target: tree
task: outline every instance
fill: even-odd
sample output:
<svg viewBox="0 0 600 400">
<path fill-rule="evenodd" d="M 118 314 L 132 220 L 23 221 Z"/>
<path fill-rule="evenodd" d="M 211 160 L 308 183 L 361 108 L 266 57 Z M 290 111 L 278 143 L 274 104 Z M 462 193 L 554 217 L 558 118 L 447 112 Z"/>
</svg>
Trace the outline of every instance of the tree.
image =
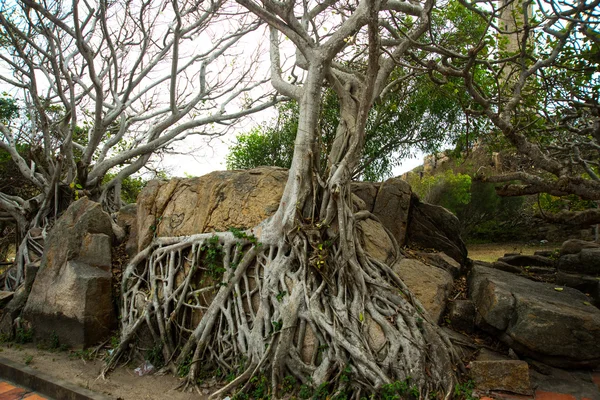
<svg viewBox="0 0 600 400">
<path fill-rule="evenodd" d="M 600 141 L 599 71 L 598 1 L 578 0 L 570 3 L 521 1 L 502 1 L 498 7 L 495 3 L 462 1 L 468 15 L 481 29 L 461 46 L 453 46 L 453 30 L 437 36 L 431 35 L 427 42 L 420 44 L 420 50 L 430 52 L 430 58 L 416 61 L 415 66 L 429 69 L 432 79 L 440 83 L 460 85 L 472 99 L 474 106 L 469 113 L 486 117 L 506 144 L 528 159 L 532 167 L 499 175 L 486 174 L 481 177 L 484 181 L 504 184 L 496 189 L 501 196 L 512 196 L 545 193 L 555 196 L 577 195 L 584 200 L 600 200 L 598 152 Z M 600 212 L 596 209 L 589 209 L 582 212 L 563 212 L 553 217 L 556 221 L 591 224 L 600 222 Z"/>
<path fill-rule="evenodd" d="M 418 4 L 402 1 L 365 0 L 358 2 L 328 0 L 321 3 L 237 0 L 244 6 L 270 26 L 271 83 L 279 93 L 297 101 L 299 107 L 297 132 L 289 175 L 278 210 L 273 216 L 251 230 L 200 234 L 184 238 L 157 238 L 134 258 L 124 273 L 121 342 L 105 372 L 124 355 L 139 328 L 146 325 L 162 348 L 163 356 L 171 369 L 186 366 L 186 384 L 194 388 L 202 366 L 215 365 L 233 374 L 241 367 L 241 374 L 212 397 L 239 389 L 244 391 L 268 376 L 272 395 L 276 397 L 287 373 L 311 388 L 325 388 L 337 397 L 368 395 L 395 381 L 412 386 L 418 397 L 449 396 L 456 380 L 453 348 L 446 336 L 424 311 L 389 265 L 379 262 L 364 251 L 357 233 L 357 222 L 371 216 L 367 210 L 354 214 L 349 183 L 358 167 L 364 146 L 370 111 L 378 98 L 395 83 L 401 84 L 406 74 L 396 70 L 397 64 L 429 29 L 434 0 Z M 320 174 L 319 103 L 325 86 L 332 88 L 339 100 L 339 119 L 324 173 Z M 298 356 L 297 343 L 303 343 L 307 330 L 313 331 L 321 351 L 317 361 L 306 363 Z M 211 304 L 202 309 L 201 322 L 190 328 L 180 326 L 192 308 L 203 308 L 196 298 L 203 292 L 217 289 Z M 296 48 L 295 69 L 287 80 L 281 62 L 281 34 Z M 210 265 L 217 266 L 217 286 L 199 289 L 190 282 L 196 272 L 207 273 Z M 376 323 L 385 335 L 384 347 L 378 352 L 364 339 L 364 330 Z M 257 312 L 246 312 L 242 302 L 255 294 L 259 300 Z"/>
<path fill-rule="evenodd" d="M 154 154 L 166 151 L 175 143 L 191 135 L 218 136 L 241 117 L 271 106 L 275 101 L 255 94 L 264 81 L 252 79 L 257 66 L 253 58 L 247 62 L 232 62 L 235 47 L 246 34 L 255 31 L 261 24 L 240 8 L 218 1 L 200 3 L 191 1 L 143 2 L 58 2 L 44 3 L 25 0 L 21 2 L 2 2 L 0 6 L 0 27 L 1 33 L 0 64 L 8 73 L 0 74 L 0 80 L 10 87 L 11 99 L 20 111 L 19 119 L 3 97 L 0 112 L 12 115 L 0 121 L 0 150 L 9 155 L 22 177 L 35 191 L 17 194 L 0 191 L 0 208 L 3 217 L 9 216 L 16 224 L 21 242 L 17 258 L 17 265 L 5 281 L 6 286 L 13 289 L 23 281 L 24 266 L 37 256 L 46 230 L 64 207 L 76 197 L 85 195 L 104 204 L 107 211 L 116 211 L 121 205 L 121 189 L 123 181 L 146 165 Z M 226 19 L 231 28 L 225 35 L 209 34 Z M 228 75 L 218 74 L 224 62 L 235 66 Z M 250 101 L 247 95 L 252 90 L 256 100 Z"/>
<path fill-rule="evenodd" d="M 386 92 L 385 96 L 374 104 L 369 113 L 366 130 L 365 145 L 359 165 L 354 172 L 353 179 L 376 181 L 384 180 L 392 174 L 392 169 L 418 150 L 429 153 L 438 151 L 441 146 L 464 138 L 470 133 L 471 140 L 479 135 L 479 128 L 465 120 L 461 100 L 455 93 L 449 93 L 430 81 L 426 75 L 404 77 L 402 85 L 398 85 Z M 258 127 L 237 136 L 237 143 L 231 147 L 227 159 L 227 169 L 240 169 L 253 168 L 263 165 L 270 165 L 289 168 L 291 164 L 298 121 L 299 108 L 297 103 L 293 100 L 278 107 L 278 116 L 271 125 Z M 339 122 L 339 102 L 334 90 L 327 89 L 322 96 L 319 118 L 319 138 L 321 150 L 320 173 L 324 173 L 327 167 L 327 158 L 335 137 L 335 132 Z"/>
</svg>

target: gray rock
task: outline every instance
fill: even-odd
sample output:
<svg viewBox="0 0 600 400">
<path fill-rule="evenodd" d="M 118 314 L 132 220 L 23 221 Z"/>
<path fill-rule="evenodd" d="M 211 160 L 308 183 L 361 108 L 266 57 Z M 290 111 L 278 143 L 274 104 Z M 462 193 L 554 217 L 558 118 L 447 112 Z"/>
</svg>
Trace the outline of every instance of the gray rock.
<svg viewBox="0 0 600 400">
<path fill-rule="evenodd" d="M 379 188 L 373 209 L 373 214 L 378 217 L 384 226 L 391 231 L 400 246 L 404 245 L 406 238 L 406 234 L 412 190 L 407 182 L 400 178 L 391 178 L 381 184 Z"/>
<path fill-rule="evenodd" d="M 41 265 L 23 312 L 24 319 L 32 325 L 36 341 L 44 341 L 57 334 L 60 343 L 76 347 L 87 347 L 110 335 L 117 323 L 112 296 L 111 252 L 112 230 L 110 216 L 103 211 L 100 205 L 84 198 L 72 204 L 59 219 L 49 235 L 42 258 Z"/>
<path fill-rule="evenodd" d="M 506 263 L 514 266 L 523 267 L 527 266 L 548 267 L 554 267 L 554 261 L 546 257 L 533 255 L 516 255 L 506 256 L 498 259 L 498 261 Z"/>
<path fill-rule="evenodd" d="M 592 274 L 596 275 L 600 274 L 600 248 L 584 248 L 580 253 L 580 258 L 581 264 L 579 272 L 588 274 Z"/>
<path fill-rule="evenodd" d="M 12 299 L 14 295 L 14 292 L 12 291 L 0 291 L 0 308 L 4 308 L 5 305 L 9 303 Z"/>
<path fill-rule="evenodd" d="M 475 265 L 471 273 L 469 287 L 470 295 L 478 311 L 477 323 L 480 327 L 498 335 L 501 340 L 513 348 L 516 352 L 558 367 L 594 366 L 600 363 L 600 309 L 590 305 L 588 297 L 576 290 L 566 287 L 559 287 L 560 291 L 555 290 L 556 285 L 536 282 L 505 272 Z"/>
<path fill-rule="evenodd" d="M 394 272 L 396 272 L 429 313 L 434 321 L 438 322 L 446 306 L 448 296 L 452 290 L 453 280 L 451 275 L 447 272 L 439 268 L 425 264 L 417 260 L 405 258 L 396 263 L 393 267 Z"/>
<path fill-rule="evenodd" d="M 475 361 L 496 361 L 511 360 L 509 359 L 511 358 L 506 355 L 490 350 L 486 348 L 481 348 L 475 359 Z"/>
<path fill-rule="evenodd" d="M 598 278 L 580 274 L 569 274 L 559 270 L 556 275 L 556 284 L 570 287 L 578 290 L 583 293 L 590 296 L 591 300 L 590 300 L 596 307 L 600 307 L 600 281 Z"/>
<path fill-rule="evenodd" d="M 507 263 L 502 261 L 496 261 L 489 266 L 492 268 L 497 269 L 503 271 L 512 273 L 519 274 L 522 272 L 522 268 Z"/>
<path fill-rule="evenodd" d="M 448 318 L 453 329 L 469 333 L 473 333 L 475 326 L 475 318 L 476 312 L 474 304 L 471 300 L 457 300 L 452 302 L 448 306 Z"/>
<path fill-rule="evenodd" d="M 352 193 L 361 199 L 365 203 L 366 209 L 372 212 L 374 208 L 376 199 L 381 183 L 363 182 L 351 182 L 351 189 Z"/>
<path fill-rule="evenodd" d="M 577 239 L 571 239 L 564 242 L 561 247 L 560 251 L 560 255 L 577 254 L 583 249 L 588 248 L 600 248 L 600 244 L 593 242 L 586 241 Z"/>
<path fill-rule="evenodd" d="M 581 263 L 580 258 L 580 252 L 575 254 L 571 254 L 561 255 L 558 261 L 557 266 L 558 269 L 564 271 L 572 271 L 570 272 L 578 271 Z"/>
<path fill-rule="evenodd" d="M 445 253 L 462 265 L 466 263 L 468 253 L 465 245 L 460 235 L 458 219 L 449 211 L 442 207 L 421 202 L 414 194 L 411 199 L 410 214 L 407 233 L 409 245 L 425 248 L 432 248 Z"/>
<path fill-rule="evenodd" d="M 548 392 L 560 393 L 563 398 L 576 398 L 594 400 L 600 400 L 600 390 L 593 381 L 589 370 L 566 370 L 553 368 L 538 362 L 530 362 L 530 382 L 533 389 Z"/>
<path fill-rule="evenodd" d="M 470 374 L 475 383 L 475 388 L 483 391 L 498 390 L 527 395 L 532 393 L 530 385 L 528 365 L 525 361 L 505 360 L 491 360 L 489 361 L 474 361 L 470 363 Z"/>
<path fill-rule="evenodd" d="M 424 258 L 427 262 L 437 267 L 445 270 L 451 274 L 455 279 L 459 276 L 462 271 L 462 266 L 455 260 L 443 252 L 430 253 L 424 252 L 417 252 L 416 254 L 420 257 Z"/>
<path fill-rule="evenodd" d="M 559 270 L 587 274 L 600 274 L 600 248 L 583 248 L 580 252 L 573 254 L 569 254 L 561 255 L 558 261 L 558 266 Z"/>
</svg>

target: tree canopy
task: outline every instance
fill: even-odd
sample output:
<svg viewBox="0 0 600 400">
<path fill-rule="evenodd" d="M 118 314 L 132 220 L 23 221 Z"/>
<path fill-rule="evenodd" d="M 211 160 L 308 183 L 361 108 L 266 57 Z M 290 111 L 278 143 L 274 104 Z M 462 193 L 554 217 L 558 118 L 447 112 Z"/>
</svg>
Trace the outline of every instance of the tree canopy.
<svg viewBox="0 0 600 400">
<path fill-rule="evenodd" d="M 413 58 L 415 67 L 428 69 L 433 80 L 445 85 L 460 85 L 471 99 L 473 107 L 467 110 L 470 114 L 486 117 L 496 129 L 486 138 L 493 143 L 497 134 L 503 143 L 527 158 L 533 167 L 526 170 L 513 171 L 500 175 L 484 174 L 485 181 L 504 184 L 497 190 L 499 194 L 509 196 L 543 193 L 559 196 L 573 194 L 588 200 L 600 200 L 598 169 L 598 154 L 600 134 L 599 91 L 600 86 L 598 25 L 599 21 L 598 2 L 581 0 L 568 3 L 523 1 L 492 3 L 461 2 L 464 12 L 482 28 L 469 37 L 463 37 L 463 45 L 458 48 L 443 41 L 443 35 L 454 37 L 454 28 L 439 36 L 432 36 L 417 47 L 428 54 L 427 59 Z M 588 224 L 599 221 L 600 213 L 589 211 L 584 219 Z M 573 212 L 562 215 L 562 221 L 574 220 L 582 222 Z"/>
<path fill-rule="evenodd" d="M 485 125 L 473 119 L 469 121 L 464 114 L 462 100 L 454 91 L 449 91 L 433 82 L 425 75 L 407 78 L 386 93 L 385 97 L 377 101 L 369 113 L 364 150 L 359 164 L 353 174 L 353 179 L 379 181 L 391 176 L 393 168 L 419 151 L 429 153 L 438 151 L 442 146 L 453 145 L 470 137 L 471 141 L 480 136 Z M 244 169 L 267 165 L 290 168 L 298 122 L 299 107 L 297 102 L 292 101 L 277 106 L 278 116 L 268 124 L 253 128 L 250 132 L 237 135 L 237 143 L 231 146 L 227 158 L 227 169 Z M 324 171 L 327 165 L 326 156 L 331 148 L 339 120 L 339 101 L 336 95 L 331 89 L 326 89 L 322 95 L 319 119 L 320 142 L 321 150 L 320 170 Z"/>
<path fill-rule="evenodd" d="M 149 164 L 153 155 L 166 151 L 183 138 L 195 135 L 214 137 L 225 133 L 229 126 L 244 116 L 269 107 L 276 102 L 261 89 L 265 79 L 258 78 L 255 59 L 233 61 L 241 38 L 260 27 L 260 23 L 237 5 L 221 1 L 212 1 L 204 4 L 189 2 L 111 2 L 103 0 L 92 2 L 45 2 L 25 1 L 0 3 L 0 66 L 3 70 L 0 79 L 9 93 L 0 98 L 0 150 L 10 157 L 11 165 L 34 191 L 15 193 L 0 191 L 1 218 L 12 218 L 24 240 L 31 228 L 45 228 L 60 212 L 62 208 L 76 197 L 85 195 L 104 204 L 106 210 L 115 211 L 120 207 L 122 182 Z M 21 282 L 23 266 L 31 259 L 25 239 L 19 249 L 17 274 L 10 285 Z M 215 34 L 214 29 L 228 20 L 228 29 L 224 35 Z M 221 73 L 223 64 L 229 65 L 227 74 Z"/>
</svg>

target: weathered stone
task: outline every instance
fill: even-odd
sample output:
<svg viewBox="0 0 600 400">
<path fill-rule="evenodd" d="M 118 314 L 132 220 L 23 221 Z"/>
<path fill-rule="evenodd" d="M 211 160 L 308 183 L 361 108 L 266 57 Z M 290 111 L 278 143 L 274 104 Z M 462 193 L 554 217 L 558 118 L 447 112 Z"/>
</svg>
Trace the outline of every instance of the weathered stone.
<svg viewBox="0 0 600 400">
<path fill-rule="evenodd" d="M 475 383 L 476 388 L 482 391 L 498 390 L 521 394 L 531 394 L 531 389 L 529 379 L 529 374 L 528 365 L 525 361 L 507 360 L 495 360 L 491 361 L 474 361 L 470 363 L 470 374 Z"/>
<path fill-rule="evenodd" d="M 138 244 L 137 212 L 137 204 L 129 204 L 120 209 L 117 215 L 117 223 L 125 232 L 127 236 L 127 241 L 125 249 L 127 254 L 130 258 L 133 258 L 137 252 Z"/>
<path fill-rule="evenodd" d="M 428 253 L 426 252 L 417 252 L 416 254 L 420 257 L 424 259 L 430 264 L 445 270 L 451 274 L 455 279 L 459 276 L 462 270 L 462 266 L 455 260 L 443 252 Z"/>
<path fill-rule="evenodd" d="M 453 329 L 469 333 L 473 333 L 475 326 L 475 318 L 476 312 L 474 304 L 471 300 L 455 300 L 448 305 L 448 317 Z"/>
<path fill-rule="evenodd" d="M 590 370 L 566 370 L 549 367 L 549 366 L 534 361 L 530 363 L 530 378 L 531 386 L 536 389 L 536 399 L 540 399 L 538 395 L 542 390 L 548 394 L 541 399 L 554 400 L 564 400 L 577 399 L 600 400 L 600 387 L 595 384 L 591 378 Z"/>
<path fill-rule="evenodd" d="M 404 180 L 400 178 L 391 178 L 381 184 L 378 191 L 373 210 L 373 214 L 378 217 L 385 227 L 391 231 L 400 246 L 404 244 L 406 240 L 406 233 L 412 192 L 409 184 Z"/>
<path fill-rule="evenodd" d="M 558 270 L 576 272 L 579 270 L 581 263 L 580 256 L 580 252 L 575 254 L 569 254 L 561 255 L 558 261 L 557 266 Z"/>
<path fill-rule="evenodd" d="M 367 210 L 367 206 L 365 202 L 359 197 L 353 193 L 352 196 L 352 201 L 354 209 L 354 212 L 362 211 L 363 210 Z"/>
<path fill-rule="evenodd" d="M 539 256 L 546 257 L 550 257 L 554 255 L 556 253 L 552 250 L 538 250 L 534 252 L 534 255 Z"/>
<path fill-rule="evenodd" d="M 584 248 L 580 253 L 581 267 L 578 272 L 587 274 L 600 275 L 600 248 Z"/>
<path fill-rule="evenodd" d="M 561 255 L 558 261 L 558 268 L 563 271 L 590 274 L 600 274 L 600 248 L 583 248 L 580 252 L 573 254 L 569 254 Z"/>
<path fill-rule="evenodd" d="M 571 239 L 564 242 L 561 247 L 560 251 L 560 255 L 577 254 L 583 249 L 588 248 L 600 248 L 600 244 L 593 242 L 586 241 L 577 239 Z"/>
<path fill-rule="evenodd" d="M 499 335 L 499 338 L 519 353 L 558 367 L 592 366 L 600 364 L 600 310 L 590 305 L 588 297 L 576 290 L 566 287 L 561 287 L 555 291 L 556 285 L 536 282 L 505 272 L 475 265 L 470 276 L 469 292 L 478 312 L 478 325 Z"/>
<path fill-rule="evenodd" d="M 0 291 L 0 308 L 4 308 L 5 305 L 13 299 L 14 293 L 13 291 Z"/>
<path fill-rule="evenodd" d="M 365 204 L 367 210 L 373 212 L 374 207 L 377 196 L 381 183 L 363 182 L 352 182 L 351 187 L 352 193 L 361 199 Z"/>
<path fill-rule="evenodd" d="M 511 360 L 509 359 L 511 358 L 506 355 L 490 350 L 486 348 L 481 348 L 478 353 L 474 361 L 496 361 Z"/>
<path fill-rule="evenodd" d="M 56 333 L 61 343 L 73 346 L 89 346 L 109 335 L 117 322 L 112 298 L 111 273 L 111 253 L 112 231 L 110 215 L 103 212 L 100 205 L 84 198 L 72 204 L 59 219 L 48 236 L 40 268 L 23 312 L 24 317 L 33 327 L 36 340 L 46 340 Z"/>
<path fill-rule="evenodd" d="M 389 264 L 395 259 L 396 255 L 394 252 L 393 243 L 386 231 L 380 223 L 372 219 L 361 220 L 357 225 L 361 232 L 362 230 L 361 243 L 365 251 L 370 255 L 379 261 Z"/>
<path fill-rule="evenodd" d="M 554 267 L 554 261 L 546 257 L 541 256 L 529 255 L 524 255 L 520 254 L 518 255 L 506 256 L 498 259 L 498 261 L 506 263 L 515 266 L 523 267 L 527 266 L 550 267 Z"/>
<path fill-rule="evenodd" d="M 556 284 L 570 287 L 578 290 L 583 293 L 590 296 L 591 300 L 590 300 L 596 307 L 600 307 L 600 281 L 598 278 L 586 275 L 578 274 L 569 274 L 559 270 L 556 275 Z"/>
<path fill-rule="evenodd" d="M 438 322 L 446 306 L 448 296 L 452 290 L 453 280 L 451 275 L 447 272 L 441 269 L 421 262 L 417 260 L 405 258 L 396 263 L 393 267 L 394 270 L 418 299 L 429 313 L 434 321 Z"/>
<path fill-rule="evenodd" d="M 169 181 L 151 181 L 138 197 L 138 249 L 146 248 L 154 236 L 180 236 L 213 231 L 227 231 L 230 227 L 241 228 L 251 228 L 275 212 L 279 205 L 288 173 L 285 169 L 264 167 L 246 171 L 216 171 L 198 178 L 184 179 L 173 179 Z"/>
<path fill-rule="evenodd" d="M 467 250 L 465 245 L 460 236 L 459 225 L 458 219 L 451 212 L 440 206 L 423 203 L 413 194 L 411 200 L 410 213 L 407 232 L 409 245 L 425 248 L 431 248 L 444 252 L 461 264 L 465 264 L 467 257 Z"/>
<path fill-rule="evenodd" d="M 502 271 L 514 273 L 518 274 L 522 272 L 522 269 L 519 267 L 511 265 L 501 261 L 496 261 L 489 266 L 492 268 L 497 269 Z"/>
</svg>

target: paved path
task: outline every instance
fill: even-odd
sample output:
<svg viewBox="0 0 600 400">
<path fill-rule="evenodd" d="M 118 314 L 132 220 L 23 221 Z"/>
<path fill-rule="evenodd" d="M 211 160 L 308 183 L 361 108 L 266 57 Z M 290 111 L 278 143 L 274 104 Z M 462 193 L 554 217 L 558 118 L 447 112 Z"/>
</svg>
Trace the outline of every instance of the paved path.
<svg viewBox="0 0 600 400">
<path fill-rule="evenodd" d="M 0 380 L 0 400 L 51 400 L 47 397 L 44 397 L 28 389 L 17 386 L 3 380 Z"/>
</svg>

